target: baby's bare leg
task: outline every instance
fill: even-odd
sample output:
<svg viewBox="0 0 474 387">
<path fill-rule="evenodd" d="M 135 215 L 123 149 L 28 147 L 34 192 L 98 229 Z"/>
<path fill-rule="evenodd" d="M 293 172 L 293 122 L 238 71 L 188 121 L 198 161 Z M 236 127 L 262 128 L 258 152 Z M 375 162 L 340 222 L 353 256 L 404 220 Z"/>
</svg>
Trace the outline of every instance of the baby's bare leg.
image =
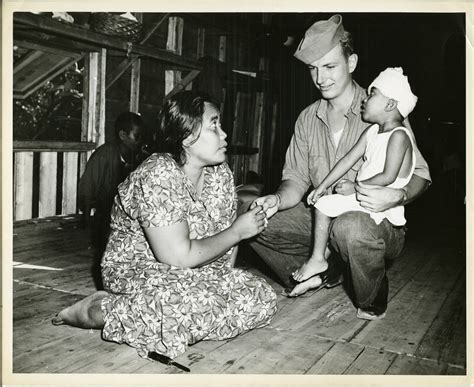
<svg viewBox="0 0 474 387">
<path fill-rule="evenodd" d="M 327 258 L 329 250 L 327 246 L 329 235 L 329 229 L 331 218 L 316 209 L 315 217 L 314 240 L 314 245 L 312 253 L 307 262 L 301 266 L 298 270 L 293 273 L 293 278 L 298 281 L 302 281 L 324 271 L 328 268 Z"/>
</svg>

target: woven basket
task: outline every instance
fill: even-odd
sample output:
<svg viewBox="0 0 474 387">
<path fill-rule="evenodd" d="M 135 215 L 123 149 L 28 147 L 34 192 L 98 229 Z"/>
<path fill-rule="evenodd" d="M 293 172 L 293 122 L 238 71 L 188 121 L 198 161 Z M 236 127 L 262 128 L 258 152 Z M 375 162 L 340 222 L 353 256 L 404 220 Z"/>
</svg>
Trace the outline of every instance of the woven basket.
<svg viewBox="0 0 474 387">
<path fill-rule="evenodd" d="M 140 40 L 143 32 L 143 24 L 124 18 L 117 14 L 113 14 L 101 12 L 91 14 L 90 24 L 93 30 L 97 32 L 111 36 L 119 37 L 131 42 L 136 42 Z"/>
</svg>

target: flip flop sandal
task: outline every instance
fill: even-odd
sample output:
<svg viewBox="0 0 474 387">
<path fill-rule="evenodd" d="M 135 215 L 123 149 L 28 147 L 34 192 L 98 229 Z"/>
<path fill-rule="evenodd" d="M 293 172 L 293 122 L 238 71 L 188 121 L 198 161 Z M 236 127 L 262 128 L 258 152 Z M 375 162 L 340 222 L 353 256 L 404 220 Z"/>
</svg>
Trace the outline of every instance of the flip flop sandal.
<svg viewBox="0 0 474 387">
<path fill-rule="evenodd" d="M 309 293 L 305 297 L 311 296 L 317 292 L 324 288 L 332 288 L 337 286 L 343 283 L 343 276 L 344 275 L 340 274 L 336 277 L 330 277 L 327 269 L 325 272 L 319 273 L 312 276 L 300 282 L 295 280 L 291 278 L 291 286 L 284 289 L 281 294 L 286 297 L 293 298 L 302 296 L 307 293 Z M 305 292 L 295 295 L 290 295 L 290 294 L 296 286 L 316 276 L 320 276 L 322 283 L 318 286 L 314 288 L 308 288 Z"/>
</svg>

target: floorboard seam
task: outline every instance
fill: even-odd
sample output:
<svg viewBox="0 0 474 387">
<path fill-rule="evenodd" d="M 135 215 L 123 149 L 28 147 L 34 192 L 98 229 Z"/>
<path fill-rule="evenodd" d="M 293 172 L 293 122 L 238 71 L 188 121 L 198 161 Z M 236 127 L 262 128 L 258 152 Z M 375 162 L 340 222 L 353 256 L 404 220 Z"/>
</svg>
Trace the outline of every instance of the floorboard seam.
<svg viewBox="0 0 474 387">
<path fill-rule="evenodd" d="M 28 285 L 32 286 L 36 288 L 40 288 L 50 290 L 52 290 L 68 294 L 75 295 L 77 296 L 78 294 L 79 296 L 82 294 L 79 294 L 72 292 L 48 286 L 37 284 L 26 281 L 18 280 L 19 279 L 14 279 L 13 282 L 23 285 Z"/>
</svg>

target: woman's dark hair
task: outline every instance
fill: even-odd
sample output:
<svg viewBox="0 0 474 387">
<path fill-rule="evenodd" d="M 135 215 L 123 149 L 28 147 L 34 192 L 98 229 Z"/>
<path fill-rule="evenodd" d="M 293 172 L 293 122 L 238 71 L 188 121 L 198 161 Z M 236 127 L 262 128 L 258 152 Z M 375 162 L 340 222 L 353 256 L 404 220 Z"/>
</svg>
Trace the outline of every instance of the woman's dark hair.
<svg viewBox="0 0 474 387">
<path fill-rule="evenodd" d="M 120 139 L 119 134 L 121 130 L 128 134 L 129 134 L 131 130 L 135 127 L 144 128 L 144 123 L 140 115 L 132 112 L 123 112 L 116 118 L 114 126 L 114 130 L 116 139 Z"/>
<path fill-rule="evenodd" d="M 160 152 L 170 153 L 174 160 L 181 166 L 185 164 L 186 160 L 186 156 L 183 141 L 192 134 L 196 132 L 201 126 L 206 102 L 211 104 L 217 108 L 217 103 L 209 96 L 203 93 L 191 91 L 183 91 L 178 93 L 166 100 L 159 114 L 158 123 L 158 134 L 156 137 L 157 142 L 156 147 Z M 196 137 L 195 142 L 199 137 L 199 133 Z"/>
</svg>

